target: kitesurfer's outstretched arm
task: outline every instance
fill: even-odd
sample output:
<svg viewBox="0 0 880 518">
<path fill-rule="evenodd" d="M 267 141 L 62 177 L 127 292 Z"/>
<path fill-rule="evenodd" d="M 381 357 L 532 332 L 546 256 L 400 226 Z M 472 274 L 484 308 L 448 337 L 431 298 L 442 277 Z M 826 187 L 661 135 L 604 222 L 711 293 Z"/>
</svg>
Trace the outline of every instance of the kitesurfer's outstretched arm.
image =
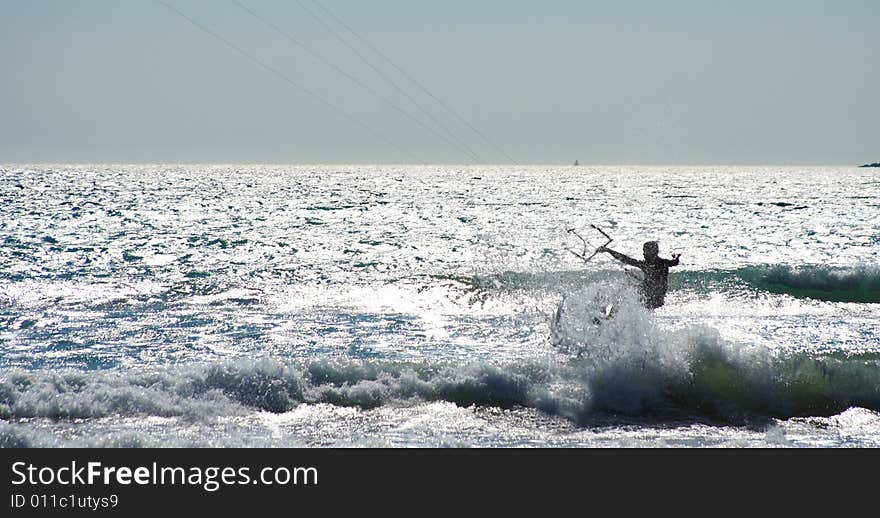
<svg viewBox="0 0 880 518">
<path fill-rule="evenodd" d="M 643 265 L 643 261 L 639 261 L 614 250 L 607 248 L 603 246 L 598 249 L 598 252 L 606 252 L 619 261 L 630 266 L 641 268 Z"/>
<path fill-rule="evenodd" d="M 678 266 L 680 262 L 680 254 L 673 254 L 673 255 L 671 260 L 665 259 L 664 259 L 666 266 L 670 267 L 674 266 Z"/>
</svg>

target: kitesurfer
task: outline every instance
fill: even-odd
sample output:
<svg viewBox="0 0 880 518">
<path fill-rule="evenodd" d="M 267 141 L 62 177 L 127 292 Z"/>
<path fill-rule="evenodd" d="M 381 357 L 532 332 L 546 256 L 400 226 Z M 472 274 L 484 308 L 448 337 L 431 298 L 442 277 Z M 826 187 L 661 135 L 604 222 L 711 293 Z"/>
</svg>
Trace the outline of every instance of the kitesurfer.
<svg viewBox="0 0 880 518">
<path fill-rule="evenodd" d="M 668 276 L 670 267 L 679 265 L 680 254 L 673 254 L 672 259 L 666 259 L 659 257 L 659 245 L 657 241 L 649 241 L 643 244 L 644 260 L 637 260 L 604 246 L 600 247 L 597 252 L 606 252 L 619 261 L 630 266 L 637 267 L 643 272 L 644 276 L 641 287 L 643 304 L 650 309 L 655 309 L 663 305 L 668 287 Z"/>
</svg>

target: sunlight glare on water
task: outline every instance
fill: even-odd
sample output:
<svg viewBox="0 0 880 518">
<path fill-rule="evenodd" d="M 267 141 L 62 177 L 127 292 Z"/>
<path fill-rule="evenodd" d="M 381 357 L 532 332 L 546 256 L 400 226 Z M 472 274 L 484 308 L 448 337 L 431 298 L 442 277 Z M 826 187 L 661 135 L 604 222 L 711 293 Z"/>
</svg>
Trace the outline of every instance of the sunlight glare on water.
<svg viewBox="0 0 880 518">
<path fill-rule="evenodd" d="M 98 445 L 213 444 L 222 430 L 222 445 L 610 446 L 673 445 L 802 446 L 836 444 L 876 445 L 880 399 L 880 182 L 870 170 L 851 168 L 710 167 L 292 166 L 237 165 L 0 165 L 0 444 Z M 585 264 L 567 250 L 583 246 L 566 230 L 576 228 L 596 247 L 604 242 L 588 225 L 596 224 L 614 238 L 611 248 L 639 258 L 644 240 L 659 239 L 662 257 L 681 252 L 683 264 L 672 271 L 667 305 L 652 314 L 624 306 L 634 282 L 605 254 Z M 597 330 L 592 323 L 590 297 L 605 297 L 624 308 L 617 319 Z M 564 297 L 568 308 L 568 347 L 553 346 L 553 316 Z"/>
</svg>

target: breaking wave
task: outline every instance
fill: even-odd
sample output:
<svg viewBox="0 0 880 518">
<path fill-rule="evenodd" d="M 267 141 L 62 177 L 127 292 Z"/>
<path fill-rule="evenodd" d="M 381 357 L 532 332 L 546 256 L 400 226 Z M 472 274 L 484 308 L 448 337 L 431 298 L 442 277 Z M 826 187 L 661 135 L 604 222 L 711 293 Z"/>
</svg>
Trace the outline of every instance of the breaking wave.
<svg viewBox="0 0 880 518">
<path fill-rule="evenodd" d="M 284 413 L 299 405 L 320 403 L 364 409 L 442 400 L 466 407 L 532 408 L 586 425 L 595 417 L 621 416 L 638 419 L 699 419 L 738 422 L 759 418 L 833 415 L 854 406 L 880 411 L 880 354 L 810 356 L 805 353 L 774 355 L 767 348 L 727 342 L 713 328 L 691 327 L 670 331 L 658 327 L 648 313 L 627 295 L 609 291 L 614 286 L 594 286 L 566 302 L 553 328 L 559 354 L 513 363 L 474 362 L 470 363 L 345 360 L 286 361 L 268 358 L 158 368 L 148 371 L 8 371 L 0 374 L 0 418 L 10 421 L 37 418 L 65 420 L 123 416 L 178 416 L 195 420 L 260 411 Z M 613 296 L 611 311 L 594 302 Z"/>
<path fill-rule="evenodd" d="M 785 294 L 800 298 L 809 298 L 832 302 L 880 303 L 880 267 L 876 266 L 841 267 L 817 266 L 792 267 L 788 266 L 775 266 L 764 268 L 746 268 L 737 271 L 738 275 L 750 285 L 756 288 L 774 293 Z"/>
</svg>

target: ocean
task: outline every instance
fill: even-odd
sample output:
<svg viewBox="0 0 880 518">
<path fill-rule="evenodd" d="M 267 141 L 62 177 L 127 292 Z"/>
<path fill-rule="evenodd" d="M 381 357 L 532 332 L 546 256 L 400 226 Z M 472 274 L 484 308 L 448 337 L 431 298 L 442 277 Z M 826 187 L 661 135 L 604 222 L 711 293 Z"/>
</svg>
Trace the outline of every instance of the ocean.
<svg viewBox="0 0 880 518">
<path fill-rule="evenodd" d="M 880 434 L 880 178 L 876 170 L 845 167 L 741 167 L 230 165 L 2 165 L 0 173 L 0 447 L 879 447 Z M 666 305 L 652 312 L 640 306 L 634 274 L 603 253 L 586 262 L 575 256 L 606 242 L 593 224 L 614 238 L 609 247 L 640 259 L 642 242 L 658 239 L 662 258 L 681 253 L 681 264 L 671 269 Z"/>
</svg>

